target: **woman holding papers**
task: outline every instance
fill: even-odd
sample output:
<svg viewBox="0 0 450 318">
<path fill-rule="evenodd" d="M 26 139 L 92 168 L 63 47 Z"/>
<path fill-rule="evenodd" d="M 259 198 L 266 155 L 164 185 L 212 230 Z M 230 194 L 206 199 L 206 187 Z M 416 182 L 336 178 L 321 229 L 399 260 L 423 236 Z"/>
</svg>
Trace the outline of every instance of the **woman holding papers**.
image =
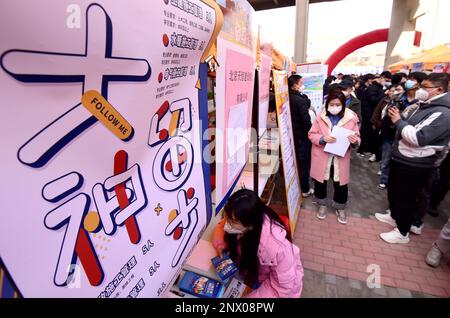
<svg viewBox="0 0 450 318">
<path fill-rule="evenodd" d="M 347 224 L 347 219 L 345 209 L 348 197 L 348 189 L 350 166 L 350 153 L 349 144 L 356 148 L 360 142 L 360 138 L 358 124 L 358 116 L 353 111 L 345 108 L 345 97 L 342 92 L 335 90 L 329 94 L 323 110 L 317 117 L 308 135 L 312 143 L 311 177 L 315 182 L 315 190 L 314 194 L 317 200 L 319 206 L 317 216 L 320 219 L 326 219 L 327 185 L 327 181 L 331 179 L 334 185 L 333 208 L 336 209 L 337 219 L 340 224 Z"/>
</svg>

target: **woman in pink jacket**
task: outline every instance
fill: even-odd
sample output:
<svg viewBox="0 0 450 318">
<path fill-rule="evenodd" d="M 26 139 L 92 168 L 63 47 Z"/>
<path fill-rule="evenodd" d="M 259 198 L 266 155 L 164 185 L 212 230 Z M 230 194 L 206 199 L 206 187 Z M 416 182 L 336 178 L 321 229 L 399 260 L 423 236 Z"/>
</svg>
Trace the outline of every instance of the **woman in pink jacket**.
<svg viewBox="0 0 450 318">
<path fill-rule="evenodd" d="M 315 182 L 315 189 L 314 193 L 319 207 L 317 214 L 318 219 L 326 219 L 327 181 L 331 179 L 334 185 L 333 208 L 336 209 L 337 219 L 339 223 L 346 224 L 347 220 L 345 209 L 348 198 L 348 190 L 350 163 L 350 146 L 343 158 L 326 152 L 324 150 L 326 144 L 336 142 L 336 138 L 330 135 L 334 126 L 342 127 L 355 132 L 347 137 L 353 147 L 357 147 L 360 142 L 358 123 L 358 117 L 353 111 L 345 108 L 345 95 L 339 90 L 335 90 L 330 92 L 326 101 L 325 108 L 317 117 L 309 132 L 308 136 L 312 143 L 311 171 L 310 174 Z"/>
<path fill-rule="evenodd" d="M 261 201 L 257 194 L 250 190 L 244 189 L 236 192 L 229 199 L 225 207 L 223 220 L 216 227 L 213 234 L 213 244 L 220 254 L 224 250 L 229 252 L 231 258 L 238 266 L 240 275 L 246 284 L 254 289 L 247 297 L 256 298 L 287 298 L 300 297 L 302 289 L 303 269 L 300 258 L 299 248 L 293 244 L 287 234 L 286 228 L 278 215 Z"/>
</svg>

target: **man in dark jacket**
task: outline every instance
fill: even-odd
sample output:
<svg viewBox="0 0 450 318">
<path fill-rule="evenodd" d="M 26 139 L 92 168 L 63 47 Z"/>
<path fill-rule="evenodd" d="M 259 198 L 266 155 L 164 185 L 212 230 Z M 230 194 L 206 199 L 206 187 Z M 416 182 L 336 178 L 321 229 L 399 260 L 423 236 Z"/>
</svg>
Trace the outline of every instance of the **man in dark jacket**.
<svg viewBox="0 0 450 318">
<path fill-rule="evenodd" d="M 409 231 L 419 234 L 423 225 L 414 224 L 414 220 L 421 220 L 420 214 L 424 214 L 429 204 L 429 195 L 433 179 L 438 168 L 446 156 L 450 139 L 450 96 L 448 92 L 448 80 L 440 74 L 432 73 L 422 82 L 421 87 L 416 93 L 416 97 L 419 101 L 417 105 L 409 106 L 406 117 L 402 117 L 397 107 L 390 107 L 388 113 L 397 131 L 396 139 L 393 145 L 388 187 L 388 197 L 391 214 L 375 214 L 376 219 L 396 227 L 393 231 L 380 234 L 381 238 L 389 243 L 409 243 Z"/>
<path fill-rule="evenodd" d="M 361 113 L 362 117 L 361 134 L 361 145 L 358 151 L 359 155 L 369 151 L 373 156 L 368 160 L 372 162 L 381 159 L 381 151 L 378 140 L 378 133 L 372 126 L 371 119 L 373 112 L 378 104 L 385 95 L 383 88 L 386 82 L 384 77 L 380 77 L 375 79 L 363 94 L 361 102 Z"/>
<path fill-rule="evenodd" d="M 357 90 L 356 91 L 356 97 L 361 101 L 366 90 L 372 83 L 375 78 L 376 77 L 372 74 L 368 74 L 361 76 L 360 84 Z"/>
<path fill-rule="evenodd" d="M 295 147 L 299 166 L 301 188 L 303 197 L 306 197 L 312 194 L 309 182 L 311 159 L 311 143 L 308 137 L 308 133 L 312 125 L 309 110 L 311 102 L 307 96 L 301 92 L 304 90 L 304 81 L 300 75 L 291 75 L 288 80 L 289 90 L 289 97 Z"/>
</svg>

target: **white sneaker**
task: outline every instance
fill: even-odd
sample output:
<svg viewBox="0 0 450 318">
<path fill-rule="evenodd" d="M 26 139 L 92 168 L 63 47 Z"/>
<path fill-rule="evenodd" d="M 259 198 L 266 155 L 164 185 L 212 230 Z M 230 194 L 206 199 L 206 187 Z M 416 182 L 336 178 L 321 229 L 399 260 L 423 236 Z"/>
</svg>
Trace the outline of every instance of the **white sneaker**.
<svg viewBox="0 0 450 318">
<path fill-rule="evenodd" d="M 410 229 L 410 232 L 415 233 L 413 234 L 420 235 L 422 232 L 422 230 L 424 226 L 424 224 L 423 224 L 419 227 L 412 225 Z"/>
<path fill-rule="evenodd" d="M 398 243 L 403 244 L 409 243 L 409 233 L 404 236 L 399 232 L 398 228 L 395 228 L 395 229 L 389 232 L 383 233 L 380 234 L 380 237 L 385 241 L 389 243 L 394 244 Z"/>
<path fill-rule="evenodd" d="M 392 226 L 392 227 L 396 227 L 396 223 L 394 219 L 391 216 L 390 212 L 385 214 L 381 213 L 375 213 L 375 218 L 381 222 L 386 223 Z"/>
<path fill-rule="evenodd" d="M 339 223 L 343 224 L 347 224 L 347 216 L 345 210 L 341 209 L 342 210 L 337 209 L 339 210 L 336 210 L 337 220 Z"/>
<path fill-rule="evenodd" d="M 441 261 L 443 254 L 439 249 L 436 244 L 435 242 L 432 246 L 432 247 L 429 252 L 428 252 L 425 260 L 427 264 L 433 267 L 438 267 Z"/>
<path fill-rule="evenodd" d="M 357 156 L 361 158 L 364 158 L 366 156 L 364 154 L 358 153 L 357 152 Z"/>
<path fill-rule="evenodd" d="M 372 155 L 369 159 L 368 161 L 371 162 L 375 162 L 376 160 L 376 156 L 377 155 L 373 154 Z"/>
<path fill-rule="evenodd" d="M 380 183 L 378 187 L 381 189 L 386 189 L 387 185 L 386 187 L 386 184 Z"/>
<path fill-rule="evenodd" d="M 323 205 L 320 205 L 318 209 L 318 211 L 316 215 L 316 216 L 318 219 L 323 220 L 326 218 L 327 214 L 327 207 Z"/>
<path fill-rule="evenodd" d="M 306 193 L 302 193 L 302 197 L 305 198 L 306 198 L 314 194 L 314 190 L 312 189 L 311 189 Z"/>
<path fill-rule="evenodd" d="M 378 174 L 376 175 L 381 176 L 382 173 L 381 170 L 376 173 Z"/>
</svg>

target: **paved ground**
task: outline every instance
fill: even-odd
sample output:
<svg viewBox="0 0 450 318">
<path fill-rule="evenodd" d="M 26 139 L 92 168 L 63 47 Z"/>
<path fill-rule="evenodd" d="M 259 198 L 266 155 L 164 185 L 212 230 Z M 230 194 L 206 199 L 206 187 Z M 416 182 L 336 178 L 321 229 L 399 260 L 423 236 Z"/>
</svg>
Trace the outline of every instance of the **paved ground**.
<svg viewBox="0 0 450 318">
<path fill-rule="evenodd" d="M 379 168 L 379 163 L 369 163 L 366 158 L 352 156 L 351 169 L 351 181 L 349 187 L 349 201 L 347 210 L 350 216 L 349 223 L 345 226 L 337 223 L 336 217 L 330 208 L 327 220 L 321 221 L 314 216 L 317 206 L 310 197 L 303 201 L 302 208 L 293 241 L 300 247 L 305 271 L 303 297 L 450 297 L 450 267 L 444 262 L 438 269 L 433 269 L 424 263 L 424 258 L 429 248 L 450 215 L 450 193 L 441 204 L 439 210 L 440 216 L 436 218 L 428 215 L 425 218 L 425 227 L 422 235 L 418 236 L 412 234 L 410 243 L 406 245 L 390 245 L 379 239 L 379 233 L 390 230 L 389 225 L 378 222 L 374 217 L 374 213 L 386 210 L 387 206 L 386 190 L 379 189 L 377 172 Z M 283 178 L 277 178 L 277 184 L 271 206 L 276 210 L 286 210 Z M 380 288 L 369 288 L 366 281 L 371 273 L 370 264 L 379 266 L 381 283 Z"/>
<path fill-rule="evenodd" d="M 392 228 L 386 224 L 366 218 L 356 217 L 350 217 L 347 225 L 342 225 L 337 222 L 334 214 L 330 213 L 326 219 L 322 221 L 316 218 L 315 213 L 302 209 L 294 236 L 294 241 L 301 250 L 302 261 L 305 268 L 319 272 L 350 279 L 349 286 L 353 280 L 361 281 L 363 285 L 367 286 L 367 280 L 375 284 L 378 277 L 381 285 L 409 290 L 416 293 L 421 293 L 444 297 L 450 297 L 450 268 L 444 261 L 439 268 L 434 269 L 425 264 L 424 257 L 432 243 L 439 233 L 438 229 L 425 229 L 421 236 L 411 235 L 411 243 L 399 245 L 390 245 L 379 239 L 379 233 L 388 231 Z M 376 277 L 375 268 L 379 274 Z M 358 290 L 363 292 L 367 288 Z"/>
<path fill-rule="evenodd" d="M 303 280 L 304 286 L 302 294 L 302 298 L 425 298 L 435 298 L 435 296 L 416 292 L 401 288 L 396 288 L 385 286 L 380 286 L 380 288 L 368 288 L 366 283 L 353 279 L 345 278 L 332 274 L 306 269 L 304 269 L 304 278 Z"/>
</svg>

